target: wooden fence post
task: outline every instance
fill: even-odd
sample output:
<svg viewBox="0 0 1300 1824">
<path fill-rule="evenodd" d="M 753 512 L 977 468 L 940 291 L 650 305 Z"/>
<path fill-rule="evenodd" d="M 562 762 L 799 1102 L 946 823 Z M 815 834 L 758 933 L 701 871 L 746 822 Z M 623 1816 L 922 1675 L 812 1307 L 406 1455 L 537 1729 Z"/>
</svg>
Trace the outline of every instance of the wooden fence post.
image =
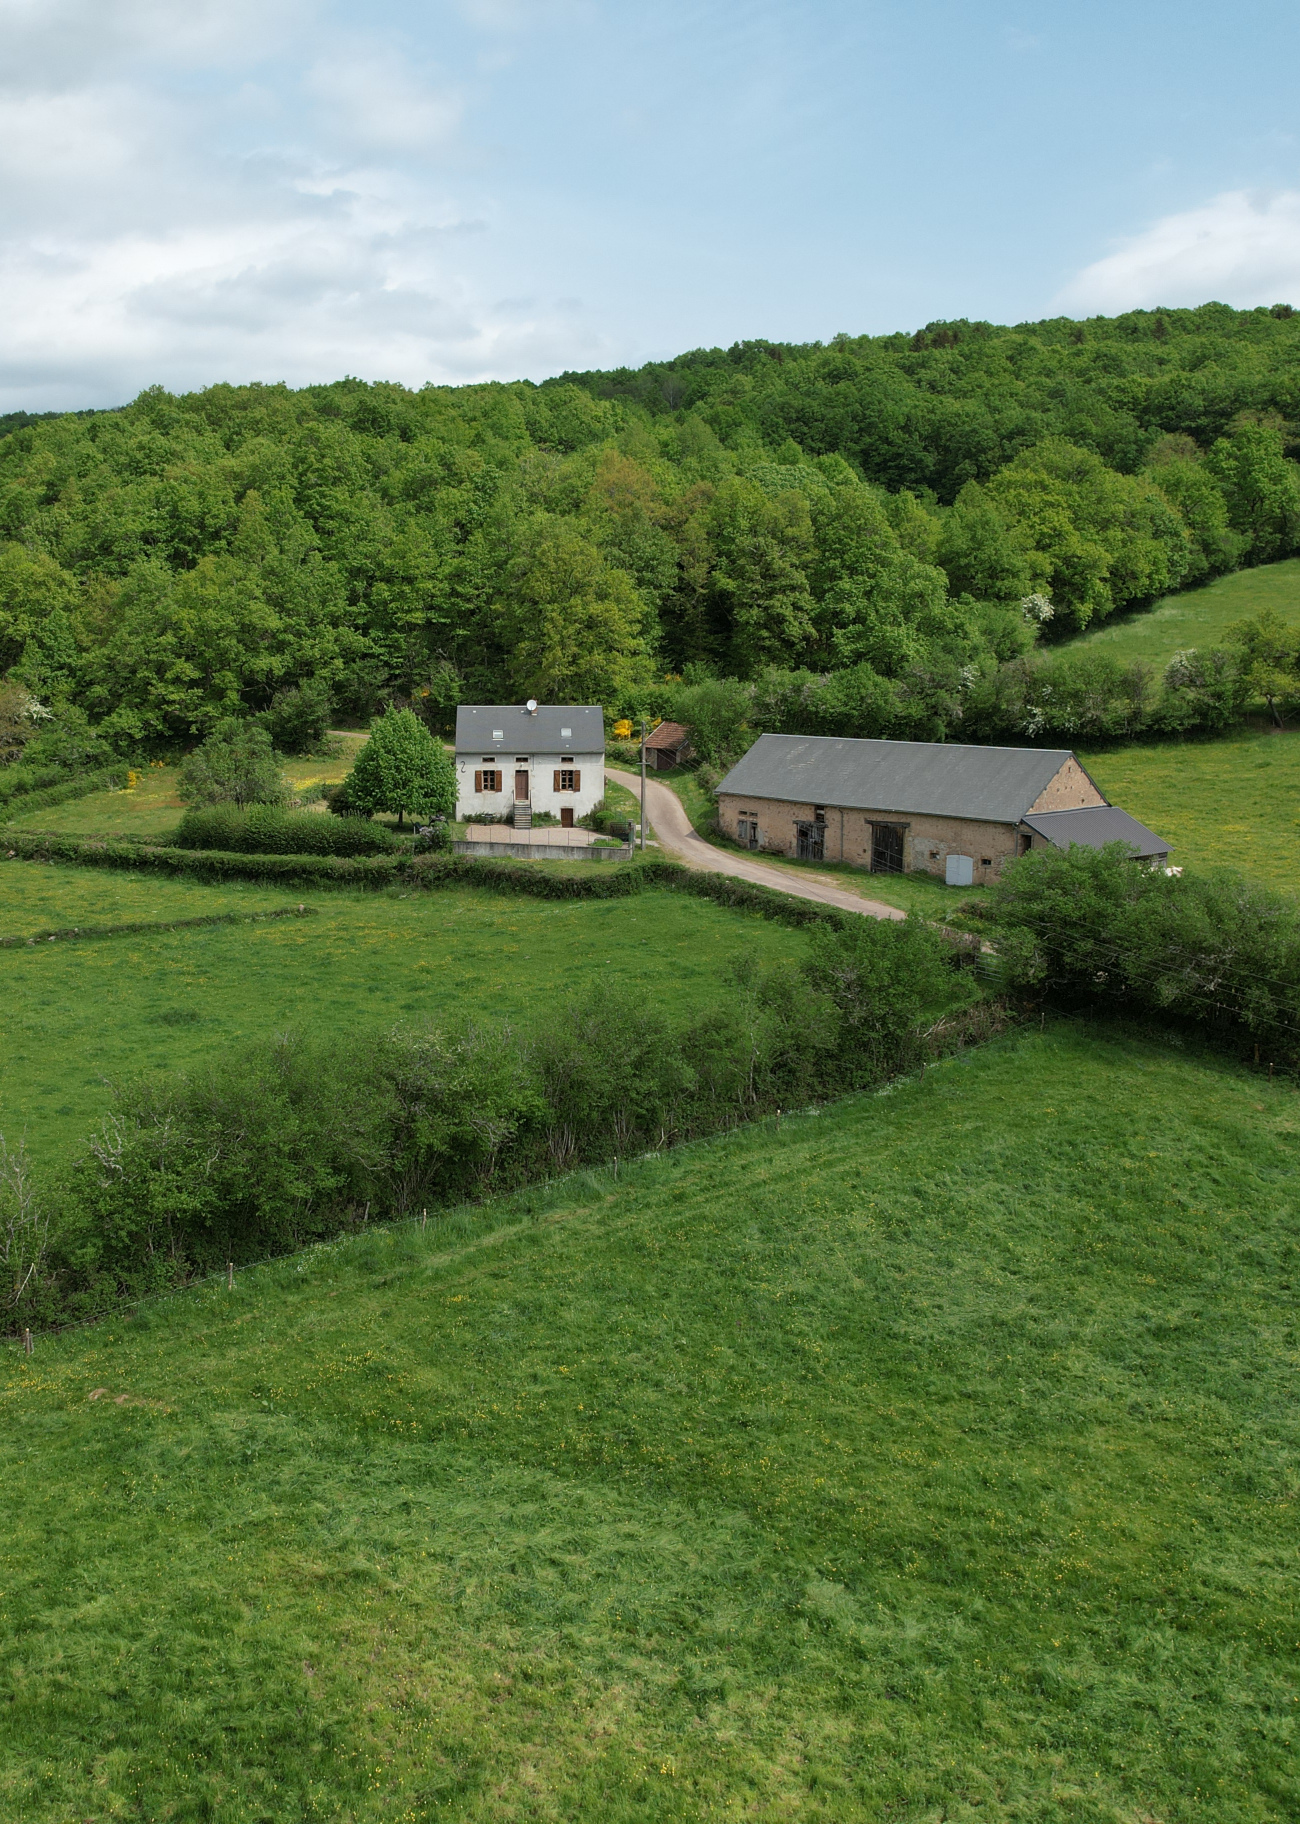
<svg viewBox="0 0 1300 1824">
<path fill-rule="evenodd" d="M 233 1281 L 234 1271 L 233 1262 L 228 1262 L 227 1277 L 227 1286 L 228 1290 L 233 1289 Z"/>
<path fill-rule="evenodd" d="M 34 1347 L 34 1342 L 32 1333 L 29 1328 L 25 1328 L 23 1334 L 23 1341 L 24 1353 L 28 1356 L 32 1355 Z"/>
</svg>

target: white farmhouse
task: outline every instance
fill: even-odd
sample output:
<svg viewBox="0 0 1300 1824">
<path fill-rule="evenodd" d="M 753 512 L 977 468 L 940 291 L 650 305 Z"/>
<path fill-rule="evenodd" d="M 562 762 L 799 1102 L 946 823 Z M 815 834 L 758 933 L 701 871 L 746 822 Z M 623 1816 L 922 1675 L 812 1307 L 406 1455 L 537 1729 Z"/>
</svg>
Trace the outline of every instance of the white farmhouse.
<svg viewBox="0 0 1300 1824">
<path fill-rule="evenodd" d="M 531 701 L 523 706 L 459 706 L 456 725 L 457 818 L 488 812 L 500 816 L 513 811 L 515 828 L 530 828 L 533 814 L 552 813 L 567 828 L 597 805 L 604 794 L 604 718 L 601 706 L 547 706 Z"/>
</svg>

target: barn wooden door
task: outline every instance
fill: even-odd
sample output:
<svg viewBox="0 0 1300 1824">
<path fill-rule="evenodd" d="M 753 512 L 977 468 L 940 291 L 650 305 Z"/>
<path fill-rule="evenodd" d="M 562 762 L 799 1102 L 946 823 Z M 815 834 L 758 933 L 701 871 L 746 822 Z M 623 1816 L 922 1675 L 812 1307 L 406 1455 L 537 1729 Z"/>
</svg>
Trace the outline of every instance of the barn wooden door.
<svg viewBox="0 0 1300 1824">
<path fill-rule="evenodd" d="M 903 872 L 904 826 L 895 824 L 877 824 L 872 826 L 872 871 L 898 874 Z"/>
</svg>

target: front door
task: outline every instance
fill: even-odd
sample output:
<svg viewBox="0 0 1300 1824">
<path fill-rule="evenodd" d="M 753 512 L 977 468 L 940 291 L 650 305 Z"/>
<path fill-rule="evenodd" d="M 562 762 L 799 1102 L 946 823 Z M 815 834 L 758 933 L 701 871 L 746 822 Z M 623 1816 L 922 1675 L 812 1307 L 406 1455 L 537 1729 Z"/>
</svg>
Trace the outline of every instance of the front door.
<svg viewBox="0 0 1300 1824">
<path fill-rule="evenodd" d="M 877 872 L 901 874 L 903 870 L 903 852 L 904 826 L 891 824 L 877 824 L 872 827 L 872 856 L 871 871 Z"/>
<path fill-rule="evenodd" d="M 530 798 L 529 785 L 529 774 L 527 770 L 517 770 L 515 774 L 515 798 L 517 802 L 528 803 Z"/>
<path fill-rule="evenodd" d="M 572 806 L 566 806 L 561 808 L 560 815 L 561 828 L 570 828 L 574 827 L 574 814 Z"/>
</svg>

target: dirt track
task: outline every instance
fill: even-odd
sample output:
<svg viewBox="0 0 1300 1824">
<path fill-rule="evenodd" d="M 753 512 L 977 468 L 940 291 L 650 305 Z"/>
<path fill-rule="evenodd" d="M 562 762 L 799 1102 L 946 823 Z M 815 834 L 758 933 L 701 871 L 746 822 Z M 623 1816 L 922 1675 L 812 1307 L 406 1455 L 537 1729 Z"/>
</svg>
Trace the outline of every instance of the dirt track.
<svg viewBox="0 0 1300 1824">
<path fill-rule="evenodd" d="M 670 787 L 647 777 L 647 820 L 664 850 L 691 867 L 736 876 L 790 895 L 828 905 L 844 911 L 880 919 L 905 920 L 906 914 L 898 908 L 864 898 L 815 877 L 805 877 L 763 864 L 759 860 L 705 843 L 694 831 L 679 798 Z M 607 766 L 607 776 L 639 797 L 640 775 Z"/>
</svg>

